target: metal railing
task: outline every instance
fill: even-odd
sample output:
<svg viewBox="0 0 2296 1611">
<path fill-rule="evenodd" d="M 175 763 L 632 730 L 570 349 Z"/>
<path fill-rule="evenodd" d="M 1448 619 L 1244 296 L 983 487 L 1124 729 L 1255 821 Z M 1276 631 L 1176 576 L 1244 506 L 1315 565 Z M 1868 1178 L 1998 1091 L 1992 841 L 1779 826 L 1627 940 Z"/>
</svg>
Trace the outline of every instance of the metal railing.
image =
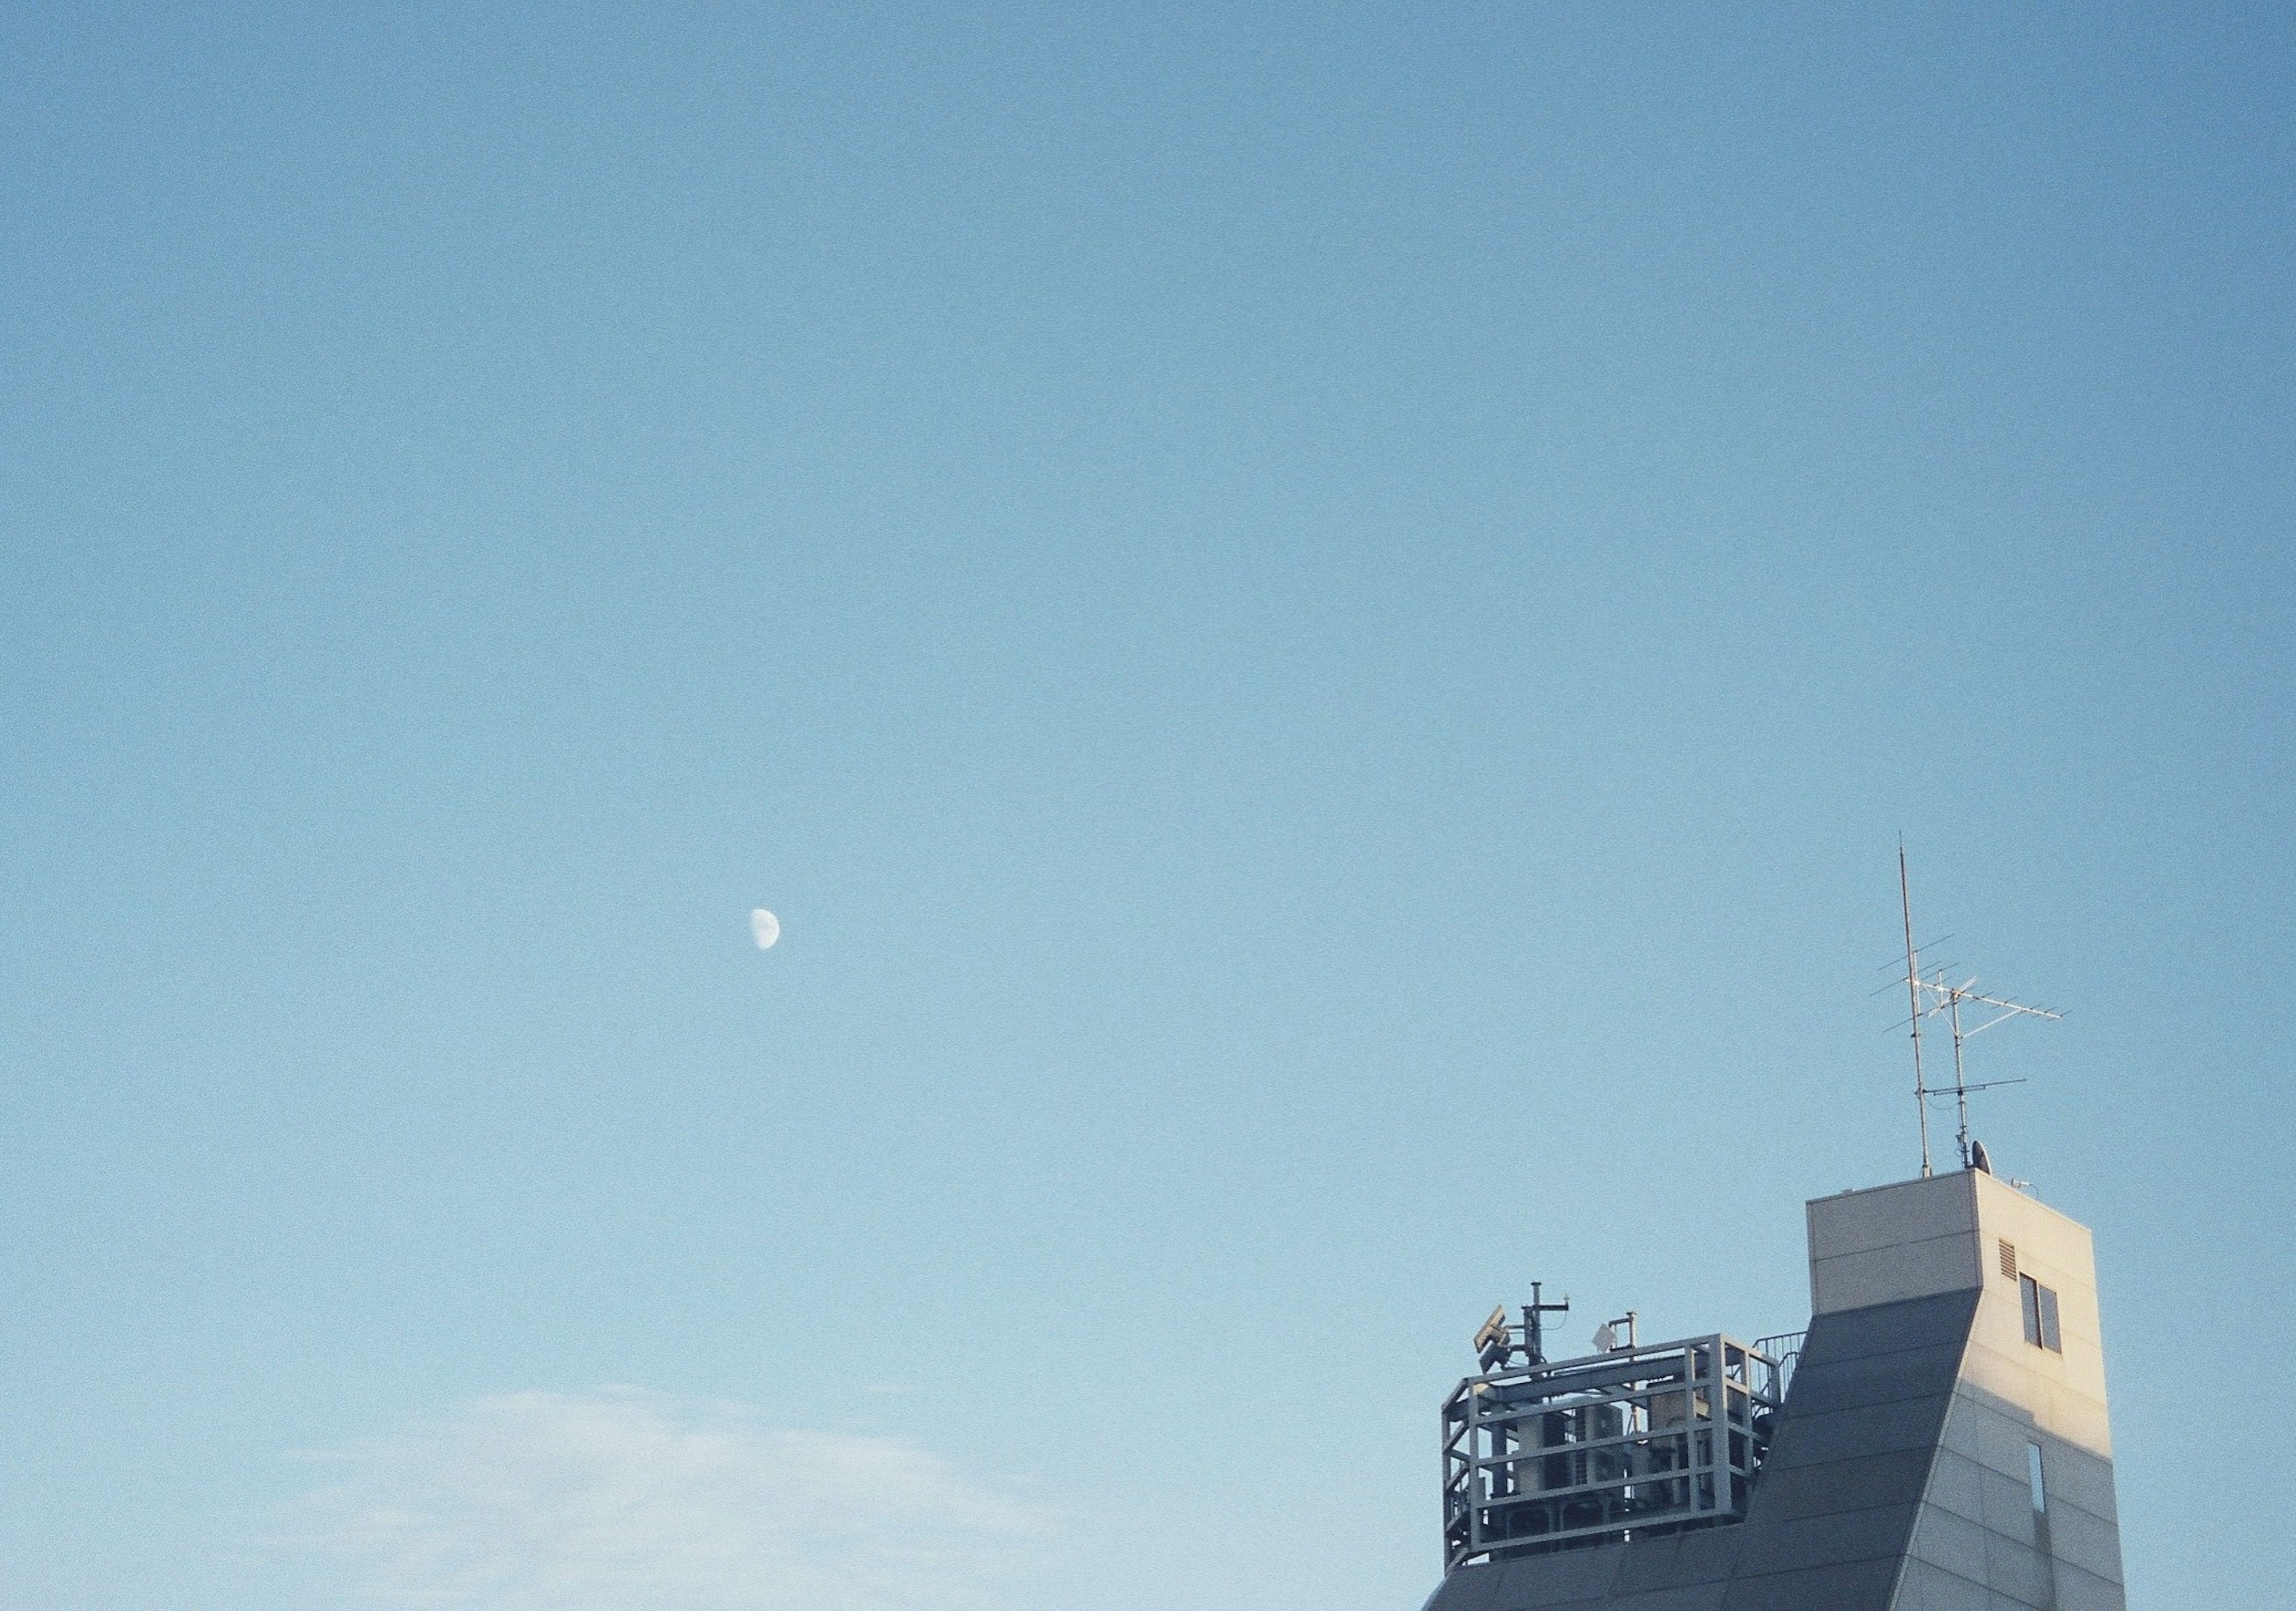
<svg viewBox="0 0 2296 1611">
<path fill-rule="evenodd" d="M 1757 1352 L 1771 1362 L 1774 1377 L 1775 1396 L 1783 1402 L 1790 1386 L 1792 1378 L 1808 1334 L 1806 1330 L 1759 1338 L 1754 1345 Z"/>
</svg>

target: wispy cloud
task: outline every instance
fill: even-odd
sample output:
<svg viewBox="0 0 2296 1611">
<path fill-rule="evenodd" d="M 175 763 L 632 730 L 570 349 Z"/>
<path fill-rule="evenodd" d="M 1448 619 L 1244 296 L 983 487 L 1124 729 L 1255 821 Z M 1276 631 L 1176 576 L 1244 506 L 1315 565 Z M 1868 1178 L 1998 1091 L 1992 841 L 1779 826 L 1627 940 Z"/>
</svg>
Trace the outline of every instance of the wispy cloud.
<svg viewBox="0 0 2296 1611">
<path fill-rule="evenodd" d="M 369 1604 L 455 1611 L 949 1611 L 994 1606 L 997 1584 L 1033 1559 L 1048 1528 L 1046 1513 L 988 1493 L 937 1457 L 899 1441 L 769 1427 L 742 1406 L 611 1388 L 582 1394 L 523 1393 L 488 1398 L 421 1430 L 311 1457 L 333 1469 L 304 1504 L 299 1536 L 352 1579 L 346 1591 Z"/>
</svg>

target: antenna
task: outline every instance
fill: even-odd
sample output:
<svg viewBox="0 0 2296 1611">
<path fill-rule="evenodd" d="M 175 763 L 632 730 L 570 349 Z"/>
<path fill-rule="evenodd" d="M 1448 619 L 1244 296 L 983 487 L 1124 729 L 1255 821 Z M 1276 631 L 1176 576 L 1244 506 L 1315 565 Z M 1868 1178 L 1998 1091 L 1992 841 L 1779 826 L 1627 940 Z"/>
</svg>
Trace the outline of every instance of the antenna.
<svg viewBox="0 0 2296 1611">
<path fill-rule="evenodd" d="M 1921 1146 L 1921 1173 L 1924 1179 L 1932 1174 L 1927 1117 L 1928 1092 L 1924 1084 L 1921 1044 L 1922 1008 L 1917 957 L 1910 916 L 1909 882 L 1904 842 L 1901 836 L 1898 849 L 1902 912 L 1904 921 L 1911 1030 Z"/>
<path fill-rule="evenodd" d="M 1543 1320 L 1546 1315 L 1566 1313 L 1571 1305 L 1567 1293 L 1560 1303 L 1548 1303 L 1543 1297 L 1543 1282 L 1533 1281 L 1533 1303 L 1521 1306 L 1523 1341 L 1518 1342 L 1505 1304 L 1496 1307 L 1473 1337 L 1480 1369 L 1486 1374 L 1506 1369 L 1515 1355 L 1521 1354 L 1529 1366 L 1535 1367 L 1547 1363 L 1543 1346 Z"/>
<path fill-rule="evenodd" d="M 1549 1304 L 1543 1299 L 1543 1282 L 1533 1280 L 1533 1304 L 1522 1306 L 1523 1325 L 1526 1336 L 1528 1362 L 1534 1366 L 1546 1363 L 1543 1345 L 1543 1317 L 1548 1313 L 1562 1314 L 1570 1311 L 1570 1299 L 1567 1293 L 1560 1304 Z"/>
<path fill-rule="evenodd" d="M 1910 920 L 1909 879 L 1902 838 L 1898 856 L 1906 952 L 1906 966 L 1922 1148 L 1922 1173 L 1925 1178 L 1932 1173 L 1928 1129 L 1928 1100 L 1946 1091 L 1926 1087 L 1921 1052 L 1921 1021 L 1926 1017 L 1942 1015 L 1948 1019 L 1953 1043 L 1955 1081 L 1951 1089 L 1956 1106 L 1956 1145 L 1962 1168 L 1972 1168 L 1974 1156 L 1968 1124 L 1968 1094 L 1993 1088 L 2027 1083 L 2022 1077 L 1970 1084 L 1965 1078 L 1964 1045 L 1974 1035 L 2020 1015 L 2057 1022 L 2062 1013 L 1977 992 L 1975 975 L 1957 985 L 1947 985 L 1942 968 L 1931 978 L 1922 975 Z M 1973 1028 L 1964 1029 L 1961 1013 L 1964 1004 L 1979 1004 L 1997 1010 L 1995 1016 Z"/>
</svg>

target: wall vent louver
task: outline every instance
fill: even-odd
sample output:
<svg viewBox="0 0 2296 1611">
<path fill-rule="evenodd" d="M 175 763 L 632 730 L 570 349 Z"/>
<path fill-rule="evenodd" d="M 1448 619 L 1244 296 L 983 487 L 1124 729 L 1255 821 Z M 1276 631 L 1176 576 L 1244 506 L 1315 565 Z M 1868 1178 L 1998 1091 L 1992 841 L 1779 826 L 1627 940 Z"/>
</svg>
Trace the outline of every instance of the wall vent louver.
<svg viewBox="0 0 2296 1611">
<path fill-rule="evenodd" d="M 2015 1247 L 2005 1239 L 1998 1242 L 1999 1268 L 2003 1276 L 2013 1280 L 2018 1277 L 2019 1270 Z"/>
</svg>

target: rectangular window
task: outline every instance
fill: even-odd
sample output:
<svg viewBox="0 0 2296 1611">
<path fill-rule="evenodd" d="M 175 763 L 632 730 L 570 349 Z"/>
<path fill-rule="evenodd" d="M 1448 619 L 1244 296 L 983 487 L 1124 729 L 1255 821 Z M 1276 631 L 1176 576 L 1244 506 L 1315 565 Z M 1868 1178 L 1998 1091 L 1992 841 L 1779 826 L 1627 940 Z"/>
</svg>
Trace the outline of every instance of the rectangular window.
<svg viewBox="0 0 2296 1611">
<path fill-rule="evenodd" d="M 2046 1500 L 2042 1449 L 2038 1443 L 2028 1443 L 2028 1473 L 2032 1509 L 2038 1515 L 2046 1513 Z"/>
<path fill-rule="evenodd" d="M 2054 1289 L 2039 1283 L 2031 1276 L 2020 1276 L 2020 1283 L 2025 1338 L 2029 1344 L 2062 1353 L 2062 1350 L 2059 1315 L 2058 1296 Z"/>
</svg>

